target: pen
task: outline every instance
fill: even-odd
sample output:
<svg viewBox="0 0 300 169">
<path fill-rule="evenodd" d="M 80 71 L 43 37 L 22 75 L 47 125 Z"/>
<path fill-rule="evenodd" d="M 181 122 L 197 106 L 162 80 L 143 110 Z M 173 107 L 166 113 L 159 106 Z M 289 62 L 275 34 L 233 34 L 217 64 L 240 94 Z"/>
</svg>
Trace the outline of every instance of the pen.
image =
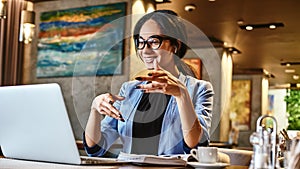
<svg viewBox="0 0 300 169">
<path fill-rule="evenodd" d="M 125 122 L 125 121 L 121 114 L 119 114 L 120 121 Z M 113 105 L 113 100 L 112 102 L 110 99 L 109 104 Z"/>
<path fill-rule="evenodd" d="M 119 117 L 122 122 L 126 122 L 125 121 L 121 114 L 119 114 Z"/>
</svg>

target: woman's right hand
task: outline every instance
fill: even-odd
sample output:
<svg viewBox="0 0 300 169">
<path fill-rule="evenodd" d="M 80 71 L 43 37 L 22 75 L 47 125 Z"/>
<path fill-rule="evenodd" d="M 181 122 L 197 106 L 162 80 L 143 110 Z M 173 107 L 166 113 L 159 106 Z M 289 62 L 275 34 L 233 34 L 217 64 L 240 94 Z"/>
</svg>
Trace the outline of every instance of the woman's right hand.
<svg viewBox="0 0 300 169">
<path fill-rule="evenodd" d="M 122 121 L 124 120 L 122 117 L 121 112 L 114 107 L 113 104 L 116 100 L 117 100 L 121 101 L 125 99 L 124 97 L 116 95 L 113 95 L 109 93 L 105 93 L 98 96 L 94 99 L 92 103 L 91 110 L 94 111 L 96 110 L 99 113 L 103 115 L 106 115 Z"/>
</svg>

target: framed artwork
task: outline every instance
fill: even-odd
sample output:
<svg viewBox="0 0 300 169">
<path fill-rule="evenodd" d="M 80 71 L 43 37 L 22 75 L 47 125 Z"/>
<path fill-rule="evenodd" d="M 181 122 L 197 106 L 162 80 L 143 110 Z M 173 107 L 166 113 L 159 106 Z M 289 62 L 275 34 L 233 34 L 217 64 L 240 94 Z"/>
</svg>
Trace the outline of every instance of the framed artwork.
<svg viewBox="0 0 300 169">
<path fill-rule="evenodd" d="M 54 11 L 44 12 L 40 14 L 39 31 L 38 37 L 37 76 L 39 78 L 48 77 L 92 76 L 120 74 L 122 73 L 122 61 L 124 57 L 124 45 L 125 27 L 126 3 L 122 2 L 123 3 L 108 4 L 96 6 L 91 6 L 76 8 Z"/>
<path fill-rule="evenodd" d="M 268 105 L 267 114 L 273 115 L 274 113 L 274 97 L 276 96 L 269 94 L 268 97 Z"/>
<path fill-rule="evenodd" d="M 183 61 L 191 66 L 192 66 L 192 67 L 196 73 L 196 77 L 199 79 L 201 79 L 201 67 L 202 69 L 201 65 L 202 67 L 201 63 L 201 59 L 197 58 L 183 58 Z"/>
<path fill-rule="evenodd" d="M 251 80 L 233 80 L 232 83 L 232 88 L 230 106 L 230 112 L 231 116 L 234 115 L 232 119 L 231 120 L 236 124 L 240 131 L 241 130 L 250 130 L 251 122 Z"/>
</svg>

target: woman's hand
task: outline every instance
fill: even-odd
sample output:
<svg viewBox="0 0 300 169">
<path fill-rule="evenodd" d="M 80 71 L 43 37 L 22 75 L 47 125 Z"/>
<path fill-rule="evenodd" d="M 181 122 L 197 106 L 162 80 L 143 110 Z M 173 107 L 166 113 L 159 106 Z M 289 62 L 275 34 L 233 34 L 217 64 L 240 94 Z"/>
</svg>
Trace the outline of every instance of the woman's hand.
<svg viewBox="0 0 300 169">
<path fill-rule="evenodd" d="M 124 119 L 123 119 L 120 111 L 116 109 L 113 105 L 113 103 L 117 100 L 121 101 L 125 99 L 126 98 L 117 95 L 113 95 L 109 93 L 105 93 L 107 94 L 102 94 L 98 96 L 93 100 L 91 108 L 92 110 L 96 110 L 99 113 L 103 115 L 106 115 L 115 118 L 119 120 L 124 121 Z"/>
<path fill-rule="evenodd" d="M 182 130 L 184 137 L 185 143 L 191 148 L 197 145 L 202 136 L 202 128 L 198 119 L 191 99 L 187 90 L 186 86 L 179 81 L 179 79 L 174 76 L 169 72 L 159 67 L 156 60 L 154 62 L 154 70 L 147 75 L 149 76 L 142 76 L 136 77 L 136 80 L 139 80 L 151 82 L 143 85 L 136 86 L 137 89 L 140 89 L 147 93 L 162 93 L 174 96 L 176 100 L 179 112 L 181 122 L 182 126 Z"/>
<path fill-rule="evenodd" d="M 167 71 L 159 67 L 159 66 L 156 59 L 154 61 L 154 70 L 148 73 L 148 76 L 141 76 L 134 78 L 137 80 L 146 81 L 150 82 L 148 83 L 143 85 L 139 85 L 135 87 L 142 90 L 146 93 L 162 93 L 175 96 L 176 97 L 180 97 L 182 93 L 181 92 L 187 88 L 180 82 L 178 78 L 177 78 Z"/>
</svg>

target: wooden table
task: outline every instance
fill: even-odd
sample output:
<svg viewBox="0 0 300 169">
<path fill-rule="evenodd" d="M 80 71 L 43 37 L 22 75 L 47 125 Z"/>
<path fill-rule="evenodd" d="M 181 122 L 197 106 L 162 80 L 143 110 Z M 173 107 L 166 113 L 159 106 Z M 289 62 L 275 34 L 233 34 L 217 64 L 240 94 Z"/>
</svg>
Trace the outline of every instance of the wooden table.
<svg viewBox="0 0 300 169">
<path fill-rule="evenodd" d="M 219 142 L 214 141 L 210 142 L 209 146 L 211 147 L 226 148 L 232 149 L 232 148 L 236 147 L 236 145 L 230 144 L 227 142 Z"/>
<path fill-rule="evenodd" d="M 74 165 L 62 164 L 43 162 L 30 161 L 22 160 L 11 159 L 0 157 L 0 168 L 11 169 L 21 169 L 19 168 L 26 169 L 52 169 L 59 168 L 66 169 L 179 169 L 186 168 L 193 169 L 193 168 L 188 166 L 186 167 L 173 167 L 167 166 L 169 167 L 163 166 L 140 166 L 127 164 L 125 165 L 107 165 L 103 166 L 95 165 Z M 228 166 L 230 167 L 226 167 L 226 169 L 248 169 L 248 166 Z"/>
</svg>

